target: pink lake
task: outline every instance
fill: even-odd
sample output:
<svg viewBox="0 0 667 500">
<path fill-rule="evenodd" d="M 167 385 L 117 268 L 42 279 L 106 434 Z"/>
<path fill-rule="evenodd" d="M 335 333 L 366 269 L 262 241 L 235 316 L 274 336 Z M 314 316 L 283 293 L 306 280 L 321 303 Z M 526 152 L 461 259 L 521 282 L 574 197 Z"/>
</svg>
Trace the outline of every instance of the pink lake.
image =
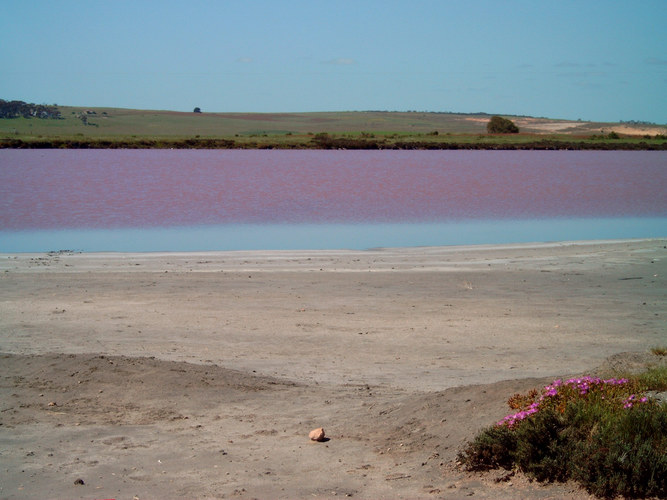
<svg viewBox="0 0 667 500">
<path fill-rule="evenodd" d="M 667 153 L 646 151 L 336 151 L 214 150 L 0 150 L 0 252 L 43 251 L 63 248 L 128 251 L 281 248 L 363 248 L 377 246 L 409 246 L 650 237 L 667 237 Z"/>
<path fill-rule="evenodd" d="M 634 217 L 667 215 L 667 155 L 663 152 L 517 151 L 324 151 L 208 150 L 0 150 L 0 230 L 165 227 L 219 224 L 245 224 L 286 223 L 290 224 L 428 222 L 480 219 L 523 219 L 553 217 Z"/>
</svg>

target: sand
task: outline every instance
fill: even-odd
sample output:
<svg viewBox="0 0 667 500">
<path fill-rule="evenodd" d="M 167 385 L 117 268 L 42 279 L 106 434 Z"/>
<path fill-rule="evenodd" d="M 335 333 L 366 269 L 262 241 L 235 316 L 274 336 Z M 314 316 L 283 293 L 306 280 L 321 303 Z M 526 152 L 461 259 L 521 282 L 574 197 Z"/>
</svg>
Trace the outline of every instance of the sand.
<svg viewBox="0 0 667 500">
<path fill-rule="evenodd" d="M 350 496 L 360 498 L 589 498 L 574 484 L 541 485 L 508 473 L 473 474 L 456 469 L 455 455 L 468 439 L 509 412 L 505 400 L 514 393 L 546 384 L 554 378 L 654 362 L 648 348 L 667 344 L 667 239 L 351 251 L 290 251 L 122 254 L 59 253 L 0 255 L 0 354 L 0 498 L 325 498 Z M 318 426 L 325 429 L 327 441 L 311 442 L 307 435 Z"/>
<path fill-rule="evenodd" d="M 652 136 L 665 134 L 666 130 L 665 127 L 657 126 L 653 126 L 649 124 L 607 124 L 595 122 L 581 121 L 556 120 L 527 117 L 518 117 L 511 120 L 518 126 L 522 132 L 553 134 L 559 133 L 580 135 L 585 134 L 607 134 L 613 131 L 617 133 L 632 136 L 642 136 L 647 135 Z M 482 123 L 488 123 L 488 118 L 481 118 L 467 117 L 467 121 Z"/>
</svg>

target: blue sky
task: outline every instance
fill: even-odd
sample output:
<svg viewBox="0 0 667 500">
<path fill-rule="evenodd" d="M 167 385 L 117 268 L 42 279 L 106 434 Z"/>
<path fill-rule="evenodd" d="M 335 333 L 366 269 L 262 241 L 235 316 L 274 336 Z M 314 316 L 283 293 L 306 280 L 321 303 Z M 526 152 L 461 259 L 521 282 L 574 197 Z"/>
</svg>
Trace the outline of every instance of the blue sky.
<svg viewBox="0 0 667 500">
<path fill-rule="evenodd" d="M 0 20 L 0 98 L 42 103 L 191 111 L 196 105 L 204 111 L 291 112 L 365 110 L 484 112 L 602 121 L 641 120 L 667 124 L 667 0 L 546 0 L 409 0 L 399 1 L 385 0 L 217 0 L 2 0 Z"/>
</svg>

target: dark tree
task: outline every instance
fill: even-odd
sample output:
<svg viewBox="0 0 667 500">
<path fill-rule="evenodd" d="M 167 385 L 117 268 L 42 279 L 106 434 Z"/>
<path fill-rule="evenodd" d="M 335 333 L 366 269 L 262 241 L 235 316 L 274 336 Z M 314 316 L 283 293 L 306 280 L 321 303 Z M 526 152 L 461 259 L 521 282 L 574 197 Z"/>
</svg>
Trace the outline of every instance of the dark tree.
<svg viewBox="0 0 667 500">
<path fill-rule="evenodd" d="M 519 133 L 519 128 L 511 120 L 504 118 L 500 116 L 493 116 L 490 120 L 487 125 L 487 132 L 491 134 L 498 134 Z"/>
<path fill-rule="evenodd" d="M 200 108 L 199 107 L 195 107 L 193 111 L 195 113 L 200 113 L 202 112 Z"/>
<path fill-rule="evenodd" d="M 23 118 L 58 119 L 62 118 L 60 112 L 56 106 L 40 105 L 18 101 L 7 101 L 0 98 L 0 118 L 12 118 L 25 117 Z"/>
</svg>

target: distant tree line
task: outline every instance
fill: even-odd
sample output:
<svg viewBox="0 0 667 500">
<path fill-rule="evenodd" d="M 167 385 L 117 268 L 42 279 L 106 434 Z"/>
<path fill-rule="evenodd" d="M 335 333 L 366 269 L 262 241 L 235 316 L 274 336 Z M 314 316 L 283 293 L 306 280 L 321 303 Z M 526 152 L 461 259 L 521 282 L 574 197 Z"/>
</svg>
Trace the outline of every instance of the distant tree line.
<svg viewBox="0 0 667 500">
<path fill-rule="evenodd" d="M 27 118 L 54 119 L 61 119 L 61 113 L 55 105 L 51 106 L 42 104 L 34 104 L 16 100 L 10 101 L 0 99 L 0 118 L 16 118 L 20 117 Z"/>
<path fill-rule="evenodd" d="M 657 125 L 655 124 L 657 123 L 648 121 L 632 120 L 622 120 L 618 123 L 634 125 Z"/>
</svg>

